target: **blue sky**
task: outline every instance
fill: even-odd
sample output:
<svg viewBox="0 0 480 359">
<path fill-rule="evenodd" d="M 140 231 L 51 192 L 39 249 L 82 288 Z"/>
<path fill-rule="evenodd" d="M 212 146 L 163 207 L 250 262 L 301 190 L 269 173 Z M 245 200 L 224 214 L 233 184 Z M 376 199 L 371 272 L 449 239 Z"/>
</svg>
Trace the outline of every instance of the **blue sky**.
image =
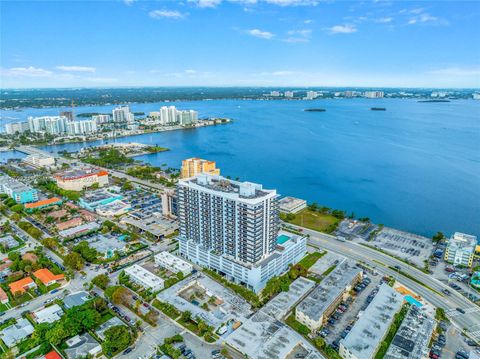
<svg viewBox="0 0 480 359">
<path fill-rule="evenodd" d="M 480 47 L 479 43 L 480 1 L 337 1 L 301 0 L 204 0 L 164 1 L 120 0 L 116 1 L 1 1 L 0 44 L 1 87 L 154 86 L 348 86 L 427 87 L 480 87 Z"/>
</svg>

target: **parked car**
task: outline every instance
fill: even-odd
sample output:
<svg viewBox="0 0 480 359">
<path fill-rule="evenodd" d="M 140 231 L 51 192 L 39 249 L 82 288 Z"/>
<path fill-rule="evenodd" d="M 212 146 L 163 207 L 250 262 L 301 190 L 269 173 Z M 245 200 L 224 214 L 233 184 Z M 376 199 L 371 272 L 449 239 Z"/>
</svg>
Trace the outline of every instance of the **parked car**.
<svg viewBox="0 0 480 359">
<path fill-rule="evenodd" d="M 460 308 L 456 308 L 457 311 L 463 314 L 465 314 L 466 313 L 464 309 Z"/>
</svg>

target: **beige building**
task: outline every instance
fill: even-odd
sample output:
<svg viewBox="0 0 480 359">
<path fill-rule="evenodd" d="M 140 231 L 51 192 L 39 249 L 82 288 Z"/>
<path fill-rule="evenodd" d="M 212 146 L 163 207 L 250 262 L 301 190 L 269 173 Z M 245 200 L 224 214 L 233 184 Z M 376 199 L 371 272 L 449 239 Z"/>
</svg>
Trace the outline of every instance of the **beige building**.
<svg viewBox="0 0 480 359">
<path fill-rule="evenodd" d="M 190 158 L 182 161 L 181 178 L 190 178 L 202 173 L 205 173 L 213 175 L 220 175 L 220 169 L 216 169 L 216 164 L 214 161 L 210 161 L 198 158 Z"/>
<path fill-rule="evenodd" d="M 103 170 L 99 170 L 95 168 L 91 167 L 86 167 L 82 168 L 76 168 L 59 173 L 55 174 L 55 179 L 58 186 L 64 190 L 81 191 L 86 188 L 91 186 L 96 183 L 101 187 L 108 185 L 109 181 L 108 176 L 108 172 Z"/>
</svg>

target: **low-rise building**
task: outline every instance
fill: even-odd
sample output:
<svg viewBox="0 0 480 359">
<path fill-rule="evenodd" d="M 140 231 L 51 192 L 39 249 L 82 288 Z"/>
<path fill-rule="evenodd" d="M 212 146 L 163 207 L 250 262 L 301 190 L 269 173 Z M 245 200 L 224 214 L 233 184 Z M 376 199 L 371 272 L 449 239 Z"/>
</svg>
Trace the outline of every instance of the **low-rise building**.
<svg viewBox="0 0 480 359">
<path fill-rule="evenodd" d="M 151 237 L 152 239 L 159 240 L 165 237 L 174 233 L 178 228 L 178 222 L 174 220 L 155 214 L 153 214 L 147 217 L 139 216 L 135 213 L 121 219 L 121 223 L 127 225 L 134 230 L 140 233 L 143 233 Z"/>
<path fill-rule="evenodd" d="M 7 249 L 7 250 L 18 246 L 21 244 L 12 236 L 10 235 L 6 235 L 1 237 L 0 238 L 0 245 Z"/>
<path fill-rule="evenodd" d="M 125 269 L 125 273 L 129 276 L 130 280 L 138 284 L 147 289 L 149 289 L 153 292 L 159 291 L 159 290 L 163 289 L 164 285 L 164 280 L 142 267 L 139 265 L 135 264 Z"/>
<path fill-rule="evenodd" d="M 59 231 L 58 235 L 64 238 L 70 238 L 77 237 L 91 233 L 97 230 L 101 227 L 98 223 L 94 222 L 90 222 L 78 226 L 61 231 Z"/>
<path fill-rule="evenodd" d="M 176 273 L 181 272 L 185 277 L 192 272 L 193 268 L 191 264 L 167 251 L 164 251 L 159 253 L 154 256 L 155 264 L 162 267 L 167 269 L 172 272 Z"/>
<path fill-rule="evenodd" d="M 85 334 L 78 335 L 67 340 L 66 343 L 68 347 L 64 350 L 66 354 L 69 359 L 74 359 L 81 358 L 86 356 L 90 356 L 94 357 L 102 351 L 101 345 L 88 333 L 83 333 Z"/>
<path fill-rule="evenodd" d="M 103 189 L 98 190 L 89 192 L 80 198 L 79 202 L 80 206 L 86 209 L 94 212 L 96 208 L 101 206 L 106 205 L 112 202 L 123 199 L 123 195 L 113 193 Z"/>
<path fill-rule="evenodd" d="M 416 305 L 412 305 L 397 332 L 384 358 L 385 359 L 427 359 L 429 356 L 429 346 L 430 340 L 436 325 L 436 321 L 420 311 L 420 310 Z"/>
<path fill-rule="evenodd" d="M 80 191 L 97 183 L 101 187 L 109 184 L 108 176 L 108 172 L 104 170 L 100 170 L 92 167 L 78 167 L 71 169 L 55 174 L 55 179 L 58 186 L 59 187 L 65 190 Z"/>
<path fill-rule="evenodd" d="M 326 277 L 322 281 L 296 308 L 295 313 L 296 320 L 305 325 L 312 331 L 318 330 L 333 312 L 340 303 L 348 298 L 351 289 L 362 277 L 362 270 L 345 260 L 339 265 Z"/>
<path fill-rule="evenodd" d="M 43 359 L 64 359 L 54 350 L 51 351 L 44 355 Z"/>
<path fill-rule="evenodd" d="M 33 318 L 38 324 L 43 323 L 52 323 L 56 321 L 61 319 L 61 318 L 64 313 L 61 307 L 57 304 L 53 304 L 53 305 L 41 309 L 36 311 L 32 312 L 32 316 Z"/>
<path fill-rule="evenodd" d="M 54 166 L 55 166 L 55 158 L 52 156 L 42 153 L 35 153 L 29 155 L 22 160 L 24 162 L 27 164 L 37 168 L 47 167 L 48 168 Z"/>
<path fill-rule="evenodd" d="M 279 208 L 280 212 L 281 212 L 289 214 L 293 214 L 297 213 L 303 209 L 307 208 L 307 203 L 305 200 L 293 197 L 284 197 L 279 200 Z"/>
<path fill-rule="evenodd" d="M 346 337 L 340 341 L 339 354 L 344 359 L 369 359 L 374 358 L 392 323 L 395 315 L 400 309 L 404 300 L 403 295 L 399 293 L 387 284 L 385 283 L 380 286 L 378 293 L 362 314 Z"/>
<path fill-rule="evenodd" d="M 47 287 L 60 281 L 64 279 L 64 274 L 60 274 L 56 275 L 52 273 L 49 269 L 44 268 L 33 272 L 33 275 L 43 283 Z"/>
<path fill-rule="evenodd" d="M 477 237 L 472 235 L 456 232 L 451 237 L 448 241 L 447 246 L 445 251 L 445 255 L 444 260 L 455 265 L 470 267 L 472 266 L 476 245 L 477 247 Z"/>
<path fill-rule="evenodd" d="M 65 308 L 69 309 L 74 307 L 83 305 L 91 299 L 92 299 L 87 292 L 83 291 L 78 292 L 74 293 L 65 296 L 63 300 Z"/>
<path fill-rule="evenodd" d="M 0 302 L 1 304 L 5 304 L 9 302 L 9 298 L 5 291 L 0 286 Z"/>
<path fill-rule="evenodd" d="M 29 212 L 30 212 L 41 209 L 56 205 L 61 205 L 63 200 L 57 197 L 53 197 L 51 198 L 45 199 L 30 203 L 25 204 L 25 209 Z"/>
<path fill-rule="evenodd" d="M 14 282 L 13 282 L 9 284 L 10 292 L 14 295 L 17 293 L 25 293 L 28 289 L 37 287 L 35 283 L 31 277 L 27 277 Z"/>
<path fill-rule="evenodd" d="M 25 203 L 34 202 L 38 200 L 38 192 L 35 188 L 30 187 L 15 179 L 5 175 L 0 175 L 0 193 L 5 194 L 16 201 L 16 202 L 24 204 Z"/>
<path fill-rule="evenodd" d="M 0 339 L 4 342 L 7 347 L 12 348 L 18 343 L 25 339 L 33 333 L 34 329 L 32 325 L 28 320 L 24 318 L 19 318 L 16 323 L 0 331 Z"/>
<path fill-rule="evenodd" d="M 108 217 L 113 217 L 120 216 L 129 212 L 132 208 L 130 204 L 121 200 L 115 200 L 111 202 L 103 205 L 98 206 L 95 210 L 97 214 L 101 216 Z"/>
<path fill-rule="evenodd" d="M 61 231 L 81 225 L 83 223 L 83 219 L 80 217 L 76 217 L 69 220 L 62 222 L 56 223 L 56 226 L 57 230 Z"/>
</svg>

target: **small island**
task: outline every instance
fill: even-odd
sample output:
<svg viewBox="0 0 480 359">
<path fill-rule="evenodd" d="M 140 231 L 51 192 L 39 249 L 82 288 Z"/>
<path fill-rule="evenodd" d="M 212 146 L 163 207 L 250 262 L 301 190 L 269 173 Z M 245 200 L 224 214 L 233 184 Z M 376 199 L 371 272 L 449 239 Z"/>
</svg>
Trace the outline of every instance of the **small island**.
<svg viewBox="0 0 480 359">
<path fill-rule="evenodd" d="M 319 108 L 311 108 L 309 109 L 304 109 L 305 112 L 325 112 L 326 110 L 327 109 Z"/>
<path fill-rule="evenodd" d="M 373 107 L 371 108 L 370 109 L 370 110 L 375 111 L 386 111 L 386 108 L 382 107 Z"/>
<path fill-rule="evenodd" d="M 430 99 L 426 100 L 420 100 L 417 102 L 424 103 L 437 103 L 450 102 L 450 100 L 444 99 Z"/>
</svg>

